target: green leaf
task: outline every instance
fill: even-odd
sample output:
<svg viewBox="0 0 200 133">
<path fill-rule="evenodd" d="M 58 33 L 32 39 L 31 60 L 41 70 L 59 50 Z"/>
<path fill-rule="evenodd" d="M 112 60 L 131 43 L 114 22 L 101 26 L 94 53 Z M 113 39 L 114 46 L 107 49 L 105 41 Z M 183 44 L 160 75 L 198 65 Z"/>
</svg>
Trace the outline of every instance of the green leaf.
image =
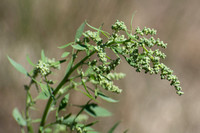
<svg viewBox="0 0 200 133">
<path fill-rule="evenodd" d="M 131 25 L 130 24 L 131 34 L 132 34 L 133 29 L 132 25 L 133 27 L 133 20 L 136 13 L 136 11 L 134 11 L 133 15 L 132 13 Z"/>
<path fill-rule="evenodd" d="M 64 60 L 60 60 L 50 64 L 52 65 L 50 66 L 56 66 L 67 61 L 65 58 Z"/>
<path fill-rule="evenodd" d="M 99 122 L 97 121 L 95 121 L 90 123 L 86 125 L 84 126 L 86 127 L 90 127 Z"/>
<path fill-rule="evenodd" d="M 103 108 L 98 106 L 97 104 L 93 103 L 89 104 L 88 104 L 84 106 L 84 111 L 86 112 L 90 115 L 94 117 L 105 117 L 113 115 L 110 113 L 112 112 L 110 112 L 107 110 Z"/>
<path fill-rule="evenodd" d="M 87 133 L 100 133 L 96 131 L 92 131 L 88 130 Z"/>
<path fill-rule="evenodd" d="M 51 95 L 47 92 L 41 91 L 37 97 L 35 98 L 38 99 L 45 100 L 49 98 L 50 96 Z"/>
<path fill-rule="evenodd" d="M 31 60 L 27 54 L 26 58 L 29 64 L 34 67 L 36 66 Z"/>
<path fill-rule="evenodd" d="M 63 58 L 67 57 L 70 53 L 71 52 L 64 52 L 61 57 Z"/>
<path fill-rule="evenodd" d="M 108 39 L 110 35 L 108 32 L 101 30 L 101 26 L 99 29 L 94 27 L 90 25 L 86 22 L 87 26 L 88 26 L 93 29 L 99 31 L 97 32 L 101 32 L 104 36 L 106 36 Z"/>
<path fill-rule="evenodd" d="M 41 52 L 41 58 L 43 62 L 46 62 L 46 57 L 43 49 Z"/>
<path fill-rule="evenodd" d="M 82 80 L 82 85 L 83 85 L 86 92 L 90 95 L 91 95 L 88 90 L 84 80 L 82 78 L 81 82 Z"/>
<path fill-rule="evenodd" d="M 64 96 L 59 105 L 58 112 L 66 107 L 69 99 L 69 94 L 68 94 Z"/>
<path fill-rule="evenodd" d="M 84 45 L 77 44 L 75 45 L 71 45 L 74 49 L 79 50 L 86 50 L 87 47 Z"/>
<path fill-rule="evenodd" d="M 8 56 L 7 57 L 10 62 L 15 68 L 16 69 L 20 72 L 26 75 L 27 75 L 27 72 L 25 68 L 13 60 Z"/>
<path fill-rule="evenodd" d="M 76 118 L 75 122 L 79 122 L 77 123 L 87 121 L 89 117 L 88 116 L 84 114 L 80 114 L 77 118 L 75 115 L 71 115 L 63 120 L 62 123 L 63 124 L 68 124 L 66 125 L 71 124 L 73 123 L 75 118 Z"/>
<path fill-rule="evenodd" d="M 96 102 L 100 102 L 93 97 L 93 96 L 77 88 L 75 89 L 77 90 L 85 95 L 89 98 L 95 101 Z"/>
<path fill-rule="evenodd" d="M 50 96 L 50 94 L 48 90 L 47 85 L 37 82 L 40 86 L 41 90 L 42 90 L 36 98 L 37 99 L 45 100 L 49 98 Z"/>
<path fill-rule="evenodd" d="M 93 128 L 85 126 L 87 127 L 83 128 L 87 130 L 87 133 L 100 133 L 96 131 L 93 129 Z"/>
<path fill-rule="evenodd" d="M 113 133 L 114 131 L 120 123 L 121 122 L 118 122 L 114 124 L 112 128 L 107 132 L 109 133 Z"/>
<path fill-rule="evenodd" d="M 12 114 L 14 118 L 20 126 L 26 126 L 26 122 L 17 108 L 15 108 L 12 113 Z"/>
<path fill-rule="evenodd" d="M 90 65 L 86 71 L 85 70 L 85 75 L 93 74 L 94 72 L 91 66 Z"/>
<path fill-rule="evenodd" d="M 67 66 L 66 72 L 67 74 L 70 70 L 73 64 L 73 58 L 71 58 L 71 59 Z"/>
<path fill-rule="evenodd" d="M 50 128 L 45 128 L 44 132 L 47 133 L 52 133 L 52 129 Z"/>
<path fill-rule="evenodd" d="M 114 103 L 119 102 L 119 101 L 111 98 L 107 96 L 102 93 L 98 92 L 98 96 L 104 100 L 110 102 Z"/>
<path fill-rule="evenodd" d="M 82 23 L 80 27 L 77 29 L 75 37 L 75 41 L 81 37 L 84 30 L 85 24 L 87 23 L 83 22 L 85 23 Z"/>
<path fill-rule="evenodd" d="M 70 42 L 70 43 L 57 47 L 61 49 L 62 49 L 67 47 L 73 44 L 75 42 Z"/>
</svg>

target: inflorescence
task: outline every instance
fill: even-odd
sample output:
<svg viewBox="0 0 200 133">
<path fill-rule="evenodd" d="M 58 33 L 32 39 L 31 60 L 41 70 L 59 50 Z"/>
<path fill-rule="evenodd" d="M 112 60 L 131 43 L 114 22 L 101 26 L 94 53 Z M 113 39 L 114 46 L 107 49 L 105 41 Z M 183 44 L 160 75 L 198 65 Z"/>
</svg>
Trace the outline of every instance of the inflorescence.
<svg viewBox="0 0 200 133">
<path fill-rule="evenodd" d="M 108 78 L 108 74 L 120 63 L 121 56 L 125 58 L 125 59 L 131 66 L 135 68 L 137 72 L 141 72 L 143 69 L 145 73 L 154 74 L 159 74 L 160 72 L 161 79 L 165 79 L 171 82 L 170 84 L 175 87 L 176 91 L 179 96 L 183 94 L 178 78 L 174 75 L 172 70 L 164 64 L 160 62 L 161 59 L 165 59 L 166 55 L 158 49 L 158 47 L 165 48 L 167 47 L 167 43 L 165 43 L 159 39 L 160 38 L 156 39 L 152 36 L 156 35 L 157 31 L 155 29 L 145 28 L 141 29 L 137 27 L 134 34 L 130 33 L 123 21 L 119 21 L 117 20 L 115 24 L 113 24 L 111 28 L 112 28 L 113 32 L 112 34 L 107 36 L 108 33 L 101 30 L 93 31 L 89 30 L 83 33 L 84 37 L 82 43 L 87 43 L 87 46 L 92 41 L 97 45 L 89 45 L 94 48 L 91 50 L 96 50 L 99 60 L 94 60 L 88 63 L 92 68 L 95 75 L 93 79 L 97 83 L 102 87 L 110 91 L 120 93 L 122 90 L 115 86 L 112 81 Z M 117 59 L 113 60 L 106 54 L 106 49 L 110 49 L 117 55 Z M 107 37 L 108 41 L 104 41 L 100 36 L 100 33 L 103 33 Z M 120 35 L 123 31 L 126 35 Z"/>
</svg>

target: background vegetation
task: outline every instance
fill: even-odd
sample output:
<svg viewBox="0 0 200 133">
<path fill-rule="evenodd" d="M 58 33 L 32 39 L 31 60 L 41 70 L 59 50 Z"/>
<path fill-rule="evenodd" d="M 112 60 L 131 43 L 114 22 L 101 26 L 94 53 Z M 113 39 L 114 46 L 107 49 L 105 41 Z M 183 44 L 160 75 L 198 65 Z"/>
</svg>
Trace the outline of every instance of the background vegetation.
<svg viewBox="0 0 200 133">
<path fill-rule="evenodd" d="M 170 0 L 147 0 L 149 1 L 142 0 L 138 1 L 132 0 L 72 0 L 60 0 L 56 1 L 42 0 L 1 0 L 0 5 L 0 60 L 1 64 L 0 75 L 0 104 L 1 108 L 0 113 L 0 131 L 9 132 L 19 132 L 20 130 L 17 124 L 12 117 L 12 109 L 17 106 L 21 111 L 24 107 L 25 92 L 23 88 L 24 81 L 28 83 L 23 75 L 15 71 L 9 63 L 6 57 L 8 55 L 24 66 L 29 70 L 29 68 L 24 57 L 28 54 L 34 62 L 40 58 L 40 50 L 44 49 L 47 56 L 52 57 L 61 57 L 61 50 L 54 48 L 68 42 L 73 41 L 76 30 L 85 19 L 93 26 L 98 26 L 104 23 L 104 29 L 110 29 L 110 25 L 114 23 L 116 19 L 123 20 L 128 26 L 133 12 L 137 11 L 134 21 L 134 27 L 139 25 L 141 28 L 144 26 L 155 28 L 158 32 L 158 37 L 168 43 L 168 48 L 164 51 L 167 55 L 167 60 L 166 64 L 172 68 L 181 81 L 185 95 L 180 97 L 175 94 L 174 88 L 169 86 L 167 81 L 160 81 L 158 76 L 145 76 L 140 73 L 136 73 L 126 62 L 122 63 L 119 70 L 127 74 L 126 78 L 118 83 L 120 87 L 124 89 L 122 94 L 117 97 L 120 102 L 111 107 L 107 103 L 107 108 L 114 113 L 113 117 L 105 119 L 107 120 L 99 123 L 97 129 L 109 129 L 116 121 L 121 120 L 121 124 L 118 128 L 119 133 L 129 127 L 129 132 L 142 133 L 170 133 L 174 132 L 179 133 L 196 133 L 200 132 L 199 124 L 200 122 L 200 108 L 199 87 L 200 71 L 199 66 L 200 48 L 199 44 L 200 40 L 199 36 L 200 28 L 199 6 L 200 2 L 196 0 L 189 1 L 189 0 L 176 1 Z M 78 102 L 80 99 L 78 95 L 74 94 L 74 101 Z M 41 102 L 38 106 L 42 108 L 45 103 Z M 34 116 L 41 116 L 39 110 Z M 62 72 L 57 78 L 62 78 Z"/>
</svg>

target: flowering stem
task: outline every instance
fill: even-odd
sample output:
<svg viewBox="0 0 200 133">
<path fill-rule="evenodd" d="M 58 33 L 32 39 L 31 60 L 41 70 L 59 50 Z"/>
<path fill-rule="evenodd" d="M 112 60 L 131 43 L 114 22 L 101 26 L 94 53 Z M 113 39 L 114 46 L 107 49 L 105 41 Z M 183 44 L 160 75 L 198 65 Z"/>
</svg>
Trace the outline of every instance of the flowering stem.
<svg viewBox="0 0 200 133">
<path fill-rule="evenodd" d="M 70 76 L 73 72 L 75 70 L 81 65 L 82 65 L 83 62 L 93 55 L 96 51 L 92 51 L 89 55 L 84 58 L 78 63 L 73 67 L 71 67 L 71 68 L 60 83 L 59 84 L 53 92 L 53 95 L 56 96 L 56 95 L 62 86 L 69 81 L 69 78 Z M 51 97 L 50 97 L 46 105 L 42 118 L 40 125 L 40 127 L 38 131 L 38 133 L 42 133 L 41 132 L 40 128 L 44 127 L 47 115 L 49 111 L 51 104 L 53 100 Z"/>
<path fill-rule="evenodd" d="M 33 133 L 33 127 L 32 127 L 29 115 L 29 108 L 33 102 L 32 99 L 30 92 L 31 85 L 35 82 L 32 80 L 31 80 L 28 86 L 24 86 L 26 91 L 26 104 L 25 113 L 27 125 L 27 130 L 29 133 Z M 34 76 L 36 76 L 35 74 Z"/>
</svg>

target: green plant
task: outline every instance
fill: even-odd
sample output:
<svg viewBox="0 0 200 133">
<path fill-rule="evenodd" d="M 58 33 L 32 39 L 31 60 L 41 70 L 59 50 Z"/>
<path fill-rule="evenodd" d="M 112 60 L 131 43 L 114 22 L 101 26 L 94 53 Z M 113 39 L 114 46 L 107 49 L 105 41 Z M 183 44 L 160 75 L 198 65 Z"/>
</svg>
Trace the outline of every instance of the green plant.
<svg viewBox="0 0 200 133">
<path fill-rule="evenodd" d="M 123 91 L 114 84 L 114 80 L 118 80 L 124 78 L 125 74 L 115 72 L 115 68 L 120 64 L 121 59 L 125 59 L 129 65 L 135 68 L 137 72 L 141 72 L 142 70 L 146 73 L 153 74 L 160 74 L 161 78 L 170 81 L 171 86 L 174 86 L 178 95 L 182 95 L 183 93 L 178 78 L 173 73 L 173 71 L 164 64 L 159 61 L 167 56 L 159 50 L 157 47 L 166 48 L 167 44 L 153 37 L 156 33 L 156 30 L 144 27 L 142 30 L 138 27 L 133 34 L 132 31 L 132 27 L 129 31 L 124 23 L 117 20 L 111 27 L 113 32 L 110 34 L 107 32 L 102 30 L 102 25 L 98 28 L 93 27 L 86 22 L 83 23 L 78 29 L 75 36 L 75 41 L 59 47 L 61 50 L 70 46 L 72 47 L 72 52 L 67 51 L 62 54 L 62 59 L 58 61 L 54 59 L 50 59 L 45 56 L 44 51 L 41 52 L 41 58 L 36 65 L 32 62 L 28 56 L 27 58 L 28 62 L 33 66 L 32 72 L 27 72 L 24 68 L 9 57 L 8 58 L 10 62 L 16 69 L 30 78 L 30 83 L 24 86 L 26 91 L 26 106 L 24 115 L 23 117 L 16 107 L 12 113 L 15 119 L 21 127 L 23 133 L 26 126 L 28 132 L 34 132 L 32 125 L 36 122 L 40 122 L 40 126 L 38 129 L 38 133 L 45 132 L 59 132 L 61 131 L 70 132 L 74 131 L 80 133 L 94 133 L 96 132 L 91 126 L 97 123 L 96 121 L 90 123 L 84 122 L 89 118 L 84 112 L 93 117 L 110 116 L 111 113 L 98 105 L 100 98 L 109 102 L 118 102 L 105 94 L 103 94 L 107 91 L 114 93 L 120 93 Z M 47 100 L 47 103 L 41 119 L 34 119 L 29 116 L 30 109 L 34 109 L 36 102 L 41 99 L 43 100 Z M 64 77 L 60 82 L 56 83 L 49 78 L 49 75 L 52 74 L 52 69 L 59 69 L 61 63 L 67 63 L 66 73 Z M 70 96 L 70 90 L 80 92 L 88 98 L 88 101 L 83 105 L 72 104 L 69 100 Z M 70 106 L 74 106 L 80 109 L 77 114 L 69 113 L 60 113 L 64 110 L 67 110 Z M 55 114 L 55 120 L 47 123 L 47 117 L 50 112 Z M 33 98 L 33 97 L 30 91 L 34 85 L 38 91 L 38 96 Z M 112 133 L 119 123 L 116 123 L 107 133 Z M 92 30 L 83 31 L 86 24 Z M 107 54 L 113 52 L 115 56 L 111 57 Z M 52 87 L 55 83 L 58 87 Z M 80 56 L 79 54 L 85 54 L 85 56 Z"/>
</svg>

